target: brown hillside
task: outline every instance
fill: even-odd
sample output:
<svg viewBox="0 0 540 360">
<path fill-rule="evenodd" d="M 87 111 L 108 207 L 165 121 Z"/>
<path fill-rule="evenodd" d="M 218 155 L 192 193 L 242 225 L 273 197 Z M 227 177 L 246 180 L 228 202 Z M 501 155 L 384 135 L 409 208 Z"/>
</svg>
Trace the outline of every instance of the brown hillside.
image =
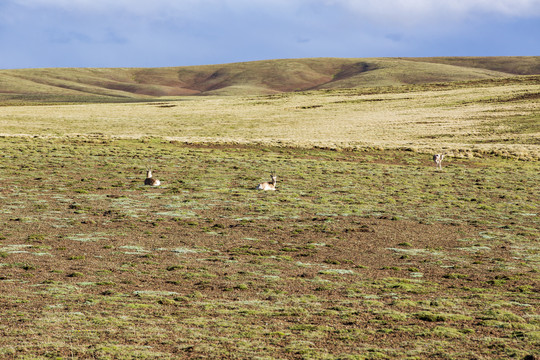
<svg viewBox="0 0 540 360">
<path fill-rule="evenodd" d="M 476 80 L 533 74 L 540 74 L 540 57 L 485 57 L 481 58 L 372 58 L 366 59 L 322 58 L 271 60 L 215 65 L 157 68 L 130 68 L 100 69 L 75 68 L 0 70 L 0 101 L 131 101 L 166 96 L 207 95 L 244 95 L 267 94 L 318 89 L 349 88 Z"/>
</svg>

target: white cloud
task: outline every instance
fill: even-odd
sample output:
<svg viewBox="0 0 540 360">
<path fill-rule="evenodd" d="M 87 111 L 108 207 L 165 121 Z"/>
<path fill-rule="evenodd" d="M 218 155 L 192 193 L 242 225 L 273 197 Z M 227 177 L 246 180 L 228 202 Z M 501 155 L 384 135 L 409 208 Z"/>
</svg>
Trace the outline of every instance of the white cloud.
<svg viewBox="0 0 540 360">
<path fill-rule="evenodd" d="M 217 9 L 228 9 L 233 10 L 280 7 L 284 5 L 292 5 L 293 7 L 306 0 L 299 1 L 295 0 L 288 1 L 284 0 L 265 1 L 259 0 L 149 0 L 46 0 L 6 0 L 28 8 L 48 8 L 61 9 L 67 11 L 83 11 L 102 12 L 119 11 L 139 15 L 152 15 L 158 13 L 168 13 L 172 15 L 181 15 L 186 13 L 199 12 L 211 12 Z"/>
<path fill-rule="evenodd" d="M 432 16 L 463 16 L 472 13 L 488 13 L 514 17 L 523 17 L 536 16 L 540 15 L 540 0 L 330 0 L 326 3 L 340 4 L 359 13 L 378 15 L 390 14 L 390 16 L 400 15 L 407 16 L 409 15 L 421 17 Z"/>
<path fill-rule="evenodd" d="M 101 13 L 122 11 L 123 12 L 133 14 L 151 14 L 160 11 L 182 10 L 182 6 L 189 7 L 189 3 L 194 1 L 178 1 L 178 2 L 166 0 L 138 1 L 140 0 L 116 0 L 112 1 L 102 0 L 11 0 L 12 2 L 29 9 L 42 9 L 61 10 L 69 12 L 84 12 Z"/>
<path fill-rule="evenodd" d="M 204 9 L 211 10 L 216 7 L 233 9 L 254 8 L 270 9 L 275 8 L 298 8 L 305 5 L 340 6 L 365 14 L 414 14 L 422 16 L 431 16 L 435 14 L 466 14 L 472 12 L 495 13 L 506 16 L 540 16 L 540 0 L 151 0 L 14 0 L 6 1 L 32 8 L 39 7 L 54 7 L 69 10 L 91 10 L 95 11 L 120 10 L 128 12 L 139 13 L 161 11 L 188 11 L 192 9 Z"/>
<path fill-rule="evenodd" d="M 228 17 L 237 22 L 264 16 L 267 19 L 286 20 L 290 22 L 307 21 L 316 16 L 320 22 L 325 22 L 325 11 L 342 12 L 342 17 L 351 22 L 362 21 L 379 26 L 387 26 L 393 29 L 429 28 L 433 26 L 457 23 L 468 20 L 474 20 L 487 16 L 497 16 L 513 18 L 528 18 L 540 16 L 540 0 L 112 0 L 6 0 L 29 9 L 40 10 L 60 10 L 74 14 L 132 17 L 143 18 L 147 20 L 186 19 L 193 21 L 205 21 L 213 17 Z"/>
</svg>

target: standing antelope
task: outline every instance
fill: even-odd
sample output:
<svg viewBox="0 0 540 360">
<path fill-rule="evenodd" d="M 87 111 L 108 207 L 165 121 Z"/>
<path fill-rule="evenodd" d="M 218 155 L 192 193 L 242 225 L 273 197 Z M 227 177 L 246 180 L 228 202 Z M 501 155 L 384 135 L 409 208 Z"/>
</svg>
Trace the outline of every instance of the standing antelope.
<svg viewBox="0 0 540 360">
<path fill-rule="evenodd" d="M 442 169 L 442 162 L 445 155 L 446 154 L 435 154 L 433 157 L 433 161 L 435 162 L 436 168 L 441 169 Z"/>
<path fill-rule="evenodd" d="M 276 190 L 277 177 L 273 171 L 271 174 L 271 177 L 272 181 L 270 182 L 264 182 L 259 184 L 256 189 L 259 190 Z"/>
<path fill-rule="evenodd" d="M 152 177 L 152 171 L 151 169 L 147 169 L 147 176 L 144 182 L 145 185 L 155 186 L 159 186 L 161 181 Z"/>
</svg>

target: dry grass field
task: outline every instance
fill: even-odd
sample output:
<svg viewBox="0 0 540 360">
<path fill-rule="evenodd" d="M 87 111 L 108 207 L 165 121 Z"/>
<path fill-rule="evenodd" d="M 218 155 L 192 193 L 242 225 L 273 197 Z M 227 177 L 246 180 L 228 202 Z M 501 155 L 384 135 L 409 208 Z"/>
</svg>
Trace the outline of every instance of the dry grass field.
<svg viewBox="0 0 540 360">
<path fill-rule="evenodd" d="M 0 359 L 537 359 L 540 351 L 540 245 L 539 80 L 535 74 L 497 78 L 340 89 L 207 96 L 203 97 L 131 95 L 121 102 L 59 92 L 57 98 L 37 95 L 3 95 L 0 108 Z M 254 187 L 273 171 L 278 173 L 277 191 L 257 191 Z M 491 69 L 478 59 L 484 71 L 509 72 L 508 58 L 490 63 Z M 144 187 L 145 170 L 152 167 L 162 186 Z M 432 152 L 447 152 L 442 171 L 436 169 L 431 159 Z M 533 71 L 529 59 L 519 59 L 527 74 Z"/>
<path fill-rule="evenodd" d="M 383 149 L 406 149 L 428 153 L 443 151 L 458 157 L 489 153 L 523 159 L 538 159 L 540 155 L 540 84 L 537 76 L 488 82 L 475 82 L 438 89 L 433 85 L 321 91 L 250 96 L 229 96 L 162 98 L 157 102 L 98 104 L 52 104 L 28 106 L 10 105 L 0 108 L 0 129 L 6 135 L 14 135 L 71 137 L 81 135 L 136 138 L 155 137 L 187 143 L 253 144 L 269 146 L 287 146 L 347 149 L 378 148 Z"/>
</svg>

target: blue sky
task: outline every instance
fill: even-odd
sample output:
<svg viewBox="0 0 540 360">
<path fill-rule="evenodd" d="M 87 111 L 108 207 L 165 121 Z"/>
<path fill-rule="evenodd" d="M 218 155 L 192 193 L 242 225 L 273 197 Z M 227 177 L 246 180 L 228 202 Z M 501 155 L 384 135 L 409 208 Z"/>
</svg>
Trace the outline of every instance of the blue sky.
<svg viewBox="0 0 540 360">
<path fill-rule="evenodd" d="M 153 67 L 215 64 L 280 58 L 335 57 L 516 56 L 540 55 L 540 0 L 0 0 L 0 68 L 85 67 Z"/>
</svg>

